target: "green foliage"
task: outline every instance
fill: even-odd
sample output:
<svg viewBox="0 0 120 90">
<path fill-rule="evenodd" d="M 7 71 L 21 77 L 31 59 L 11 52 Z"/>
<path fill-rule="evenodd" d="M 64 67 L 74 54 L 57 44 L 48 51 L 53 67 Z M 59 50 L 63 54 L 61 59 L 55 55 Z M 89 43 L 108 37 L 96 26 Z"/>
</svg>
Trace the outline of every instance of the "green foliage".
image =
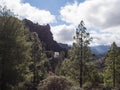
<svg viewBox="0 0 120 90">
<path fill-rule="evenodd" d="M 72 86 L 70 90 L 84 90 L 80 88 L 79 85 L 75 85 L 73 86 Z"/>
<path fill-rule="evenodd" d="M 49 76 L 49 77 L 42 81 L 39 86 L 38 89 L 39 90 L 70 90 L 70 89 L 72 86 L 72 82 L 71 82 L 64 77 L 60 76 Z"/>
<path fill-rule="evenodd" d="M 27 32 L 28 32 L 23 23 L 23 22 L 16 18 L 12 16 L 8 15 L 9 13 L 7 14 L 1 14 L 4 15 L 0 17 L 0 59 L 1 57 L 0 61 L 1 69 L 0 67 L 1 75 L 0 80 L 2 88 L 3 89 L 5 90 L 9 88 L 9 89 L 16 85 L 17 87 L 20 82 L 24 82 L 26 79 L 29 72 L 28 63 L 30 59 L 30 49 L 31 43 L 27 42 Z"/>
<path fill-rule="evenodd" d="M 72 49 L 70 51 L 69 49 L 68 55 L 69 55 L 67 59 L 66 59 L 62 62 L 61 71 L 61 75 L 63 75 L 76 82 L 76 84 L 80 84 L 81 80 L 80 79 L 82 74 L 82 82 L 84 86 L 89 88 L 89 87 L 93 86 L 98 85 L 98 82 L 99 84 L 101 78 L 98 72 L 96 66 L 95 68 L 93 56 L 88 45 L 91 39 L 89 36 L 89 33 L 86 33 L 86 28 L 84 26 L 82 20 L 79 26 L 78 24 L 78 27 L 76 31 L 76 37 L 73 38 L 75 38 L 77 43 L 73 43 Z M 81 69 L 82 67 L 82 71 Z"/>
<path fill-rule="evenodd" d="M 79 48 L 75 46 L 75 43 L 74 45 L 70 51 L 69 52 L 69 58 L 64 60 L 62 63 L 61 70 L 61 75 L 63 75 L 69 78 L 70 79 L 74 80 L 78 85 L 79 82 L 80 73 L 79 66 L 79 61 L 78 54 L 75 54 L 79 52 L 78 50 L 80 50 L 76 48 Z M 89 58 L 85 58 L 83 64 L 83 84 L 88 83 L 86 82 L 90 82 L 92 86 L 97 85 L 100 81 L 100 76 L 91 58 L 90 59 L 90 55 Z M 88 54 L 90 54 L 89 52 Z"/>
<path fill-rule="evenodd" d="M 8 10 L 6 8 L 0 9 L 0 61 L 0 86 L 2 90 L 32 90 L 36 88 L 39 84 L 38 90 L 74 90 L 93 89 L 91 88 L 101 85 L 103 88 L 102 84 L 104 79 L 104 85 L 106 88 L 106 90 L 114 88 L 120 88 L 120 49 L 114 42 L 112 45 L 105 58 L 105 67 L 103 71 L 100 65 L 100 72 L 94 62 L 93 56 L 88 45 L 89 45 L 91 40 L 90 35 L 90 34 L 86 32 L 83 21 L 79 24 L 77 29 L 76 30 L 76 35 L 74 38 L 76 41 L 68 52 L 68 56 L 69 57 L 65 58 L 66 54 L 64 51 L 61 51 L 59 56 L 57 57 L 51 57 L 51 54 L 53 54 L 53 51 L 45 51 L 41 41 L 40 40 L 37 34 L 38 33 L 32 32 L 32 33 L 28 31 L 28 30 L 24 25 L 22 21 L 14 17 L 12 13 Z M 48 76 L 48 72 L 53 75 L 55 76 L 49 76 Z M 45 52 L 48 52 L 48 57 L 46 56 Z M 72 82 L 70 81 L 68 80 L 72 80 Z M 82 82 L 82 87 L 81 85 Z"/>
<path fill-rule="evenodd" d="M 66 52 L 62 51 L 58 54 L 60 55 L 55 55 L 49 59 L 50 65 L 50 71 L 51 71 L 57 75 L 61 75 L 60 72 L 61 68 L 61 64 L 63 61 L 65 57 L 65 53 Z"/>
<path fill-rule="evenodd" d="M 32 82 L 27 82 L 26 84 L 28 85 L 28 89 L 30 87 L 32 88 L 30 90 L 33 88 L 36 88 L 40 81 L 46 78 L 47 77 L 47 73 L 50 66 L 50 64 L 47 58 L 45 53 L 44 52 L 41 41 L 39 40 L 38 35 L 36 32 L 33 32 L 29 34 L 29 39 L 28 40 L 32 43 L 31 48 L 32 49 L 31 52 L 31 56 L 32 58 L 30 63 L 29 66 L 31 73 L 32 77 L 31 75 L 30 81 Z"/>
<path fill-rule="evenodd" d="M 86 81 L 83 85 L 83 87 L 87 89 L 92 87 L 92 84 L 89 80 L 87 83 Z"/>
<path fill-rule="evenodd" d="M 120 85 L 120 78 L 119 80 L 120 76 L 120 53 L 119 55 L 120 51 L 116 44 L 114 42 L 111 46 L 111 47 L 108 53 L 107 54 L 105 61 L 105 66 L 106 64 L 104 71 L 104 83 L 105 87 L 119 87 Z"/>
</svg>

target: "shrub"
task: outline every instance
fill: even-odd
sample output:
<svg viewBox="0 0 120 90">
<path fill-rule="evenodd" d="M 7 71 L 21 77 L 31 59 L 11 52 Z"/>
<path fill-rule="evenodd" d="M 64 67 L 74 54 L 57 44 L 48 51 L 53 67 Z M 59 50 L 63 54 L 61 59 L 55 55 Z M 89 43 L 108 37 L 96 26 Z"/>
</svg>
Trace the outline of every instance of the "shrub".
<svg viewBox="0 0 120 90">
<path fill-rule="evenodd" d="M 85 83 L 84 83 L 83 87 L 86 89 L 90 88 L 91 86 L 92 88 L 92 83 L 91 82 L 87 82 Z"/>
<path fill-rule="evenodd" d="M 38 87 L 38 90 L 70 90 L 70 89 L 72 86 L 72 82 L 68 80 L 64 77 L 60 76 L 49 76 L 49 77 L 42 81 L 40 83 Z"/>
</svg>

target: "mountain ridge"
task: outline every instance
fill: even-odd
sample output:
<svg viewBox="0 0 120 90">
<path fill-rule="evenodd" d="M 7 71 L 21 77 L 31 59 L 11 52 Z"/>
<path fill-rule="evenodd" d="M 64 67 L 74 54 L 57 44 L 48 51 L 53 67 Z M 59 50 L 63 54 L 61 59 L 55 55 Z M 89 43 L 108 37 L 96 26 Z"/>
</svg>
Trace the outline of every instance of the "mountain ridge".
<svg viewBox="0 0 120 90">
<path fill-rule="evenodd" d="M 110 46 L 108 45 L 99 45 L 95 46 L 92 46 L 91 49 L 94 53 L 99 54 L 103 54 L 107 53 L 110 48 Z"/>
</svg>

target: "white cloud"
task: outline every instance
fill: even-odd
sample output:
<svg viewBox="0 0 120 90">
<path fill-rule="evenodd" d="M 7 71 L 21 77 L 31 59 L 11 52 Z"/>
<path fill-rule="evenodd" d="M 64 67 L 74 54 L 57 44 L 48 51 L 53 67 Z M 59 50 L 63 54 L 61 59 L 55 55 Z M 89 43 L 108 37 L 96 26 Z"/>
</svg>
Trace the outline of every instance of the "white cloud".
<svg viewBox="0 0 120 90">
<path fill-rule="evenodd" d="M 51 28 L 52 33 L 54 33 L 53 36 L 54 34 L 54 39 L 59 42 L 70 44 L 72 44 L 73 40 L 73 38 L 75 31 L 75 26 L 71 25 L 67 25 L 63 24 L 65 25 L 60 25 L 52 27 Z"/>
<path fill-rule="evenodd" d="M 0 0 L 0 5 L 3 6 L 5 5 L 9 9 L 17 15 L 20 17 L 18 18 L 26 18 L 34 22 L 38 22 L 39 24 L 43 24 L 55 22 L 55 16 L 50 13 L 50 12 L 45 10 L 41 10 L 37 8 L 32 6 L 28 3 L 23 3 L 22 0 Z"/>
<path fill-rule="evenodd" d="M 120 9 L 119 11 L 120 5 L 120 0 L 87 0 L 81 3 L 78 3 L 77 0 L 73 3 L 68 3 L 64 6 L 62 6 L 60 10 L 60 14 L 61 20 L 67 23 L 69 23 L 69 25 L 65 24 L 56 26 L 52 26 L 51 29 L 54 36 L 54 39 L 59 42 L 65 43 L 72 44 L 73 40 L 73 36 L 75 35 L 75 31 L 76 27 L 82 19 L 83 21 L 84 19 L 85 25 L 88 29 L 89 32 L 90 30 L 91 35 L 94 39 L 93 40 L 92 45 L 99 45 L 103 44 L 106 45 L 110 44 L 115 41 L 120 47 L 120 29 L 120 19 L 119 21 L 120 15 Z M 29 19 L 33 21 L 33 22 L 37 22 L 40 24 L 51 23 L 56 21 L 56 20 L 55 16 L 50 13 L 50 12 L 45 10 L 41 10 L 37 8 L 32 6 L 28 3 L 23 3 L 22 0 L 0 0 L 0 5 L 5 5 L 14 12 L 14 13 L 19 15 L 20 17 Z"/>
<path fill-rule="evenodd" d="M 106 45 L 110 45 L 110 44 L 115 41 L 120 47 L 120 36 L 119 38 L 120 32 L 120 19 L 119 21 L 120 15 L 120 9 L 119 11 L 120 5 L 120 0 L 87 0 L 79 4 L 76 0 L 75 2 L 70 4 L 66 4 L 65 6 L 61 8 L 60 13 L 61 19 L 67 23 L 74 25 L 78 25 L 81 20 L 84 20 L 85 24 L 89 31 L 90 31 L 91 35 L 94 39 L 93 40 L 92 45 L 99 45 L 103 44 Z M 92 28 L 92 30 L 90 30 L 88 29 Z"/>
<path fill-rule="evenodd" d="M 119 25 L 120 24 L 120 20 L 117 18 L 120 18 L 120 13 L 119 9 L 120 7 L 119 3 L 120 5 L 120 0 L 86 0 L 85 2 L 81 3 L 75 2 L 71 4 L 67 4 L 67 5 L 61 8 L 60 12 L 62 20 L 68 23 L 77 24 L 83 19 L 87 24 L 88 26 L 92 26 L 96 27 L 105 28 L 116 25 Z"/>
</svg>

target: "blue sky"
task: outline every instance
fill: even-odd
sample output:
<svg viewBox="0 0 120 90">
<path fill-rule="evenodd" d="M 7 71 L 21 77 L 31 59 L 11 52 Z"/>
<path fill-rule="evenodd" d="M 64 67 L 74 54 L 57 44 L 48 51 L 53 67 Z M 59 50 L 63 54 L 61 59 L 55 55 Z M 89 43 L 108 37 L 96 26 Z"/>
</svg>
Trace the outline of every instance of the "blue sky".
<svg viewBox="0 0 120 90">
<path fill-rule="evenodd" d="M 52 25 L 57 25 L 65 23 L 64 21 L 60 20 L 60 15 L 59 17 L 60 13 L 59 12 L 61 8 L 67 4 L 74 3 L 76 1 L 80 3 L 84 1 L 85 0 L 23 0 L 24 3 L 30 3 L 31 5 L 36 7 L 40 9 L 46 10 L 51 12 L 51 14 L 55 15 L 57 20 L 57 23 L 49 23 Z"/>
<path fill-rule="evenodd" d="M 55 15 L 59 15 L 59 11 L 61 7 L 66 5 L 68 3 L 72 3 L 75 1 L 73 0 L 22 0 L 26 3 L 30 3 L 31 5 L 41 9 L 44 9 L 49 11 L 53 14 Z M 79 2 L 83 2 L 85 0 L 76 0 Z"/>
<path fill-rule="evenodd" d="M 73 37 L 75 34 L 75 30 L 77 26 L 80 22 L 83 19 L 88 32 L 90 33 L 91 37 L 93 37 L 93 41 L 91 43 L 92 46 L 97 45 L 110 45 L 110 44 L 115 41 L 120 47 L 120 19 L 120 9 L 119 11 L 120 5 L 120 0 L 11 0 L 0 0 L 0 6 L 7 6 L 7 8 L 11 10 L 19 19 L 23 19 L 26 18 L 32 21 L 41 25 L 48 24 L 50 24 L 51 28 L 51 32 L 53 33 L 54 40 L 58 41 L 56 42 L 71 44 L 73 43 Z"/>
</svg>

